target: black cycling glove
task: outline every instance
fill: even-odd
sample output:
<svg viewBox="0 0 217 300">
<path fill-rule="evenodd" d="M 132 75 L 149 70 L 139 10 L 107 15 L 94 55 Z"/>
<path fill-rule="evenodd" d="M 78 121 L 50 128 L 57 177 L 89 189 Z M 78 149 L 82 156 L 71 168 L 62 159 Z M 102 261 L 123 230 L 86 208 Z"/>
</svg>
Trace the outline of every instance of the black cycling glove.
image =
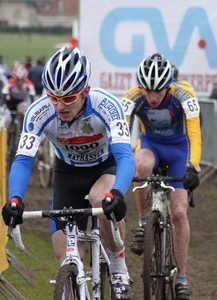
<svg viewBox="0 0 217 300">
<path fill-rule="evenodd" d="M 122 194 L 116 189 L 112 189 L 110 192 L 112 195 L 113 200 L 109 203 L 107 203 L 106 199 L 103 199 L 102 202 L 102 206 L 104 213 L 109 221 L 110 219 L 111 221 L 111 215 L 110 217 L 111 212 L 114 212 L 115 217 L 117 221 L 118 222 L 124 218 L 126 214 L 127 209 L 126 204 L 124 201 L 124 198 Z"/>
<path fill-rule="evenodd" d="M 185 189 L 188 189 L 192 191 L 198 187 L 200 182 L 199 180 L 198 173 L 195 169 L 194 167 L 187 167 L 186 173 L 184 174 L 183 179 L 183 184 Z"/>
<path fill-rule="evenodd" d="M 14 219 L 13 224 L 13 228 L 15 228 L 17 224 L 22 224 L 23 222 L 23 217 L 22 217 L 25 206 L 22 200 L 19 196 L 15 196 L 8 202 L 3 206 L 2 211 L 2 215 L 4 222 L 8 227 L 11 221 L 11 217 L 15 218 Z"/>
</svg>

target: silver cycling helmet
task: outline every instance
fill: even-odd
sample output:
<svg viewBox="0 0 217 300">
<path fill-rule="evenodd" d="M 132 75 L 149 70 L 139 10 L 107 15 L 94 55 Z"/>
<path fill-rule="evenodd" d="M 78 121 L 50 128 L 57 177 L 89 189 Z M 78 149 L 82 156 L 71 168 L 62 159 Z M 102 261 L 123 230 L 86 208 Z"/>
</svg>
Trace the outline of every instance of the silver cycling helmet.
<svg viewBox="0 0 217 300">
<path fill-rule="evenodd" d="M 42 79 L 42 83 L 46 91 L 54 95 L 58 96 L 62 96 L 79 93 L 81 91 L 87 86 L 91 71 L 90 64 L 87 57 L 82 55 L 80 51 L 77 47 L 71 51 L 65 47 L 63 47 L 53 55 L 48 61 L 45 66 L 43 70 Z"/>
<path fill-rule="evenodd" d="M 153 90 L 158 91 L 168 87 L 170 84 L 172 80 L 172 73 L 171 66 L 170 62 L 166 59 L 165 59 L 163 55 L 156 53 L 143 60 L 140 64 L 137 71 L 137 79 L 140 86 L 147 90 Z"/>
<path fill-rule="evenodd" d="M 177 65 L 171 64 L 171 68 L 174 82 L 175 81 L 178 81 L 179 70 L 178 69 L 176 66 Z"/>
</svg>

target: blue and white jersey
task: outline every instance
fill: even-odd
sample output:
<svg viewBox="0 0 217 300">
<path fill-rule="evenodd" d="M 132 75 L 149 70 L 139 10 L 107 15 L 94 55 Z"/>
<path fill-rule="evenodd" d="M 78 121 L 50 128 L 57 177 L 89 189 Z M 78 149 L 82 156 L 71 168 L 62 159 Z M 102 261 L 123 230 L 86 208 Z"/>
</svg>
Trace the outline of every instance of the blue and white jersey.
<svg viewBox="0 0 217 300">
<path fill-rule="evenodd" d="M 65 123 L 59 118 L 51 101 L 46 97 L 35 102 L 29 109 L 26 114 L 23 128 L 17 153 L 17 155 L 22 154 L 29 156 L 35 156 L 41 141 L 44 134 L 54 144 L 57 157 L 67 163 L 74 166 L 85 167 L 96 165 L 106 160 L 112 153 L 112 146 L 118 143 L 130 144 L 130 139 L 129 130 L 121 104 L 116 98 L 102 90 L 98 90 L 92 89 L 87 98 L 87 105 L 83 114 L 71 124 Z"/>
<path fill-rule="evenodd" d="M 90 167 L 101 163 L 106 160 L 109 156 L 113 155 L 116 161 L 117 165 L 116 181 L 113 187 L 119 189 L 124 195 L 129 186 L 135 171 L 134 159 L 130 142 L 130 136 L 128 124 L 120 101 L 112 95 L 102 89 L 91 89 L 89 94 L 86 99 L 86 107 L 81 115 L 71 123 L 66 123 L 61 120 L 56 112 L 53 104 L 47 96 L 42 97 L 30 106 L 25 115 L 23 127 L 17 152 L 17 158 L 12 167 L 12 173 L 10 180 L 10 194 L 23 196 L 24 191 L 20 192 L 16 179 L 18 179 L 13 174 L 23 171 L 28 172 L 24 166 L 27 161 L 33 161 L 32 164 L 44 135 L 52 142 L 55 148 L 56 156 L 61 160 L 72 166 L 79 167 Z"/>
</svg>

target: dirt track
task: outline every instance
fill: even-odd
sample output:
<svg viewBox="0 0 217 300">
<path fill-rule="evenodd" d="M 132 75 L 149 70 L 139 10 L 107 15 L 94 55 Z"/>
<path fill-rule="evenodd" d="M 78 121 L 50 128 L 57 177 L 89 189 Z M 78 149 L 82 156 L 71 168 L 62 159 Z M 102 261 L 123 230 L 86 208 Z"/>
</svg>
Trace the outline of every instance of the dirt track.
<svg viewBox="0 0 217 300">
<path fill-rule="evenodd" d="M 194 208 L 189 208 L 189 219 L 191 230 L 191 240 L 188 261 L 188 278 L 189 284 L 193 290 L 192 300 L 217 300 L 217 267 L 217 232 L 216 228 L 217 222 L 216 214 L 217 210 L 217 176 L 215 175 L 207 182 L 203 184 L 195 191 L 194 196 L 196 207 Z M 130 189 L 126 197 L 126 201 L 128 206 L 128 212 L 126 218 L 126 254 L 128 266 L 130 274 L 134 281 L 135 300 L 142 300 L 142 284 L 140 275 L 141 273 L 141 258 L 131 253 L 129 247 L 132 236 L 131 229 L 135 228 L 137 224 L 137 212 L 134 199 L 134 196 Z M 44 189 L 40 187 L 39 179 L 37 170 L 35 168 L 25 197 L 26 209 L 49 209 L 51 201 L 52 189 Z M 49 221 L 42 222 L 35 220 L 32 224 L 32 229 L 42 230 L 48 232 L 49 232 Z"/>
</svg>

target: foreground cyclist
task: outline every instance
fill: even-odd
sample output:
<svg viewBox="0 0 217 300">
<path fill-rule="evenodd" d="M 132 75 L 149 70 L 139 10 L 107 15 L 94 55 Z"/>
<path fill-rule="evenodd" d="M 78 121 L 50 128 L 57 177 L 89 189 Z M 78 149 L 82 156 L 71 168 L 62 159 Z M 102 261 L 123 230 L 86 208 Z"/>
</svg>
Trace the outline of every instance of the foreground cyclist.
<svg viewBox="0 0 217 300">
<path fill-rule="evenodd" d="M 107 243 L 108 251 L 111 261 L 110 269 L 112 282 L 117 299 L 133 299 L 133 293 L 127 267 L 125 261 L 125 252 L 124 247 L 117 247 L 114 243 L 111 232 L 110 223 L 107 219 L 113 211 L 119 224 L 122 238 L 124 239 L 125 233 L 124 219 L 126 212 L 126 205 L 124 201 L 124 197 L 131 183 L 135 170 L 135 166 L 130 141 L 129 129 L 121 103 L 112 95 L 101 89 L 90 89 L 88 83 L 90 75 L 90 64 L 87 57 L 82 55 L 79 49 L 69 50 L 62 48 L 50 58 L 44 68 L 42 78 L 42 82 L 47 94 L 32 104 L 29 108 L 25 116 L 23 129 L 18 148 L 16 159 L 12 166 L 9 181 L 9 199 L 17 198 L 18 212 L 15 224 L 23 223 L 22 215 L 24 208 L 23 197 L 27 188 L 32 168 L 37 151 L 44 134 L 55 145 L 56 155 L 56 160 L 52 209 L 60 209 L 67 207 L 80 208 L 89 206 L 84 198 L 88 193 L 91 204 L 95 207 L 103 206 L 104 212 L 107 217 L 103 216 L 100 221 L 100 227 L 102 236 Z M 52 240 L 55 253 L 60 265 L 65 258 L 66 238 L 58 223 L 52 222 Z M 10 216 L 14 216 L 14 212 L 8 202 L 3 208 L 3 215 L 4 221 L 8 226 Z M 110 190 L 114 199 L 112 204 L 106 204 L 105 200 L 101 201 Z M 87 218 L 78 220 L 79 228 L 85 230 L 87 223 Z"/>
<path fill-rule="evenodd" d="M 171 210 L 174 227 L 174 249 L 178 272 L 177 271 L 175 291 L 177 300 L 185 299 L 189 300 L 191 292 L 187 284 L 186 271 L 188 251 L 190 236 L 190 230 L 187 217 L 188 203 L 187 193 L 186 189 L 193 190 L 199 185 L 198 173 L 200 170 L 199 166 L 201 155 L 201 139 L 200 120 L 199 116 L 200 108 L 197 99 L 193 90 L 186 86 L 180 85 L 177 83 L 172 83 L 172 72 L 170 62 L 162 55 L 158 54 L 154 54 L 141 62 L 137 72 L 138 86 L 133 87 L 123 96 L 123 103 L 130 126 L 130 130 L 132 130 L 133 122 L 136 115 L 139 119 L 141 128 L 141 133 L 135 149 L 136 176 L 150 176 L 155 168 L 158 166 L 160 161 L 165 161 L 169 166 L 168 175 L 182 177 L 184 174 L 184 182 L 170 183 L 176 190 L 171 195 Z M 135 195 L 139 216 L 139 227 L 135 229 L 131 246 L 131 250 L 138 255 L 143 254 L 143 244 L 145 225 L 148 214 L 148 188 L 136 190 Z"/>
</svg>

